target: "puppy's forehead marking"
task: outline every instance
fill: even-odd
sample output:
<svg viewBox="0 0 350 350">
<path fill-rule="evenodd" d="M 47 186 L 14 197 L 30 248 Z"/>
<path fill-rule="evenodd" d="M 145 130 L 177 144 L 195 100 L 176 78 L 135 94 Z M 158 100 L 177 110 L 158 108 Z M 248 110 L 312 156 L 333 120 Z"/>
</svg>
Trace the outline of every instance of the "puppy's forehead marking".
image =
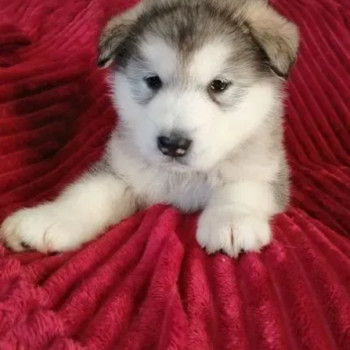
<svg viewBox="0 0 350 350">
<path fill-rule="evenodd" d="M 146 60 L 148 68 L 152 70 L 156 73 L 162 77 L 171 77 L 175 73 L 178 60 L 178 55 L 176 49 L 172 47 L 165 41 L 161 38 L 154 36 L 149 36 L 141 43 L 141 53 L 144 59 Z"/>
<path fill-rule="evenodd" d="M 205 44 L 194 52 L 191 56 L 188 65 L 188 73 L 191 78 L 198 80 L 201 82 L 206 83 L 210 80 L 215 78 L 222 74 L 224 69 L 225 69 L 225 65 L 232 54 L 232 49 L 229 44 L 225 42 L 220 40 L 216 40 Z"/>
</svg>

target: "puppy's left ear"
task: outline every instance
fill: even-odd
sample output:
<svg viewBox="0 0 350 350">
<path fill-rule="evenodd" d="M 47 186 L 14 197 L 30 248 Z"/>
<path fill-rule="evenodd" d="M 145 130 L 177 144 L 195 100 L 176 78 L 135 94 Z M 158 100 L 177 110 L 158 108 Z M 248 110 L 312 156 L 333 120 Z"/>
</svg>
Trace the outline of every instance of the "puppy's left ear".
<svg viewBox="0 0 350 350">
<path fill-rule="evenodd" d="M 264 1 L 256 1 L 246 8 L 246 22 L 250 29 L 251 34 L 259 45 L 264 51 L 268 57 L 270 66 L 273 72 L 280 77 L 286 79 L 292 66 L 296 59 L 299 45 L 299 32 L 297 26 L 282 16 L 271 7 Z"/>
<path fill-rule="evenodd" d="M 113 61 L 122 42 L 126 39 L 130 32 L 132 25 L 135 23 L 142 12 L 143 8 L 143 2 L 141 1 L 140 3 L 128 10 L 119 15 L 112 18 L 103 29 L 99 39 L 98 48 L 98 57 L 97 66 L 103 68 L 109 66 Z"/>
</svg>

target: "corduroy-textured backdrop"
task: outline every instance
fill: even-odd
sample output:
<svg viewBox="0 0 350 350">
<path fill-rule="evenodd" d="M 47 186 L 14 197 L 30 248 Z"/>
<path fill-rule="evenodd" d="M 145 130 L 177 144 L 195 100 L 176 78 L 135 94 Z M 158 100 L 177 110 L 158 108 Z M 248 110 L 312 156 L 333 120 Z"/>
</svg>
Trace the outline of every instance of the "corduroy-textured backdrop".
<svg viewBox="0 0 350 350">
<path fill-rule="evenodd" d="M 290 99 L 287 103 L 286 141 L 293 173 L 293 204 L 288 212 L 275 218 L 273 244 L 260 255 L 248 254 L 234 260 L 219 254 L 208 257 L 195 242 L 196 215 L 182 215 L 170 207 L 156 206 L 127 220 L 81 250 L 49 257 L 36 253 L 13 254 L 0 245 L 0 350 L 139 349 L 315 350 L 350 349 L 350 66 L 350 2 L 346 0 L 274 0 L 276 7 L 284 14 L 298 23 L 301 29 L 301 52 L 289 84 Z M 95 68 L 96 52 L 95 45 L 99 29 L 110 15 L 129 6 L 132 0 L 0 0 L 0 220 L 18 207 L 49 199 L 100 156 L 105 139 L 115 122 L 115 114 L 108 99 L 103 72 Z"/>
</svg>

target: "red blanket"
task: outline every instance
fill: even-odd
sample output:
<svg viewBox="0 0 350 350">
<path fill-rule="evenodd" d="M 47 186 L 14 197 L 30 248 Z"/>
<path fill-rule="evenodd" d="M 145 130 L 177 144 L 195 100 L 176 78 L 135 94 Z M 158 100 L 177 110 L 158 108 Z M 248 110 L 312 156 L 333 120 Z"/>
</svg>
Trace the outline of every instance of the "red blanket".
<svg viewBox="0 0 350 350">
<path fill-rule="evenodd" d="M 35 253 L 13 254 L 0 245 L 0 350 L 71 349 L 143 349 L 312 350 L 350 349 L 350 75 L 350 4 L 348 0 L 275 0 L 275 5 L 284 14 L 298 23 L 301 29 L 301 52 L 289 84 L 286 125 L 286 141 L 293 173 L 293 203 L 288 212 L 277 217 L 274 223 L 274 243 L 260 254 L 245 254 L 235 261 L 221 254 L 207 256 L 195 241 L 196 215 L 182 215 L 170 207 L 157 206 L 136 215 L 113 228 L 105 235 L 78 251 L 52 256 Z M 16 208 L 50 198 L 100 156 L 104 142 L 115 121 L 115 114 L 108 99 L 104 71 L 96 70 L 96 41 L 99 29 L 110 15 L 130 5 L 132 0 L 0 0 L 0 221 Z"/>
</svg>

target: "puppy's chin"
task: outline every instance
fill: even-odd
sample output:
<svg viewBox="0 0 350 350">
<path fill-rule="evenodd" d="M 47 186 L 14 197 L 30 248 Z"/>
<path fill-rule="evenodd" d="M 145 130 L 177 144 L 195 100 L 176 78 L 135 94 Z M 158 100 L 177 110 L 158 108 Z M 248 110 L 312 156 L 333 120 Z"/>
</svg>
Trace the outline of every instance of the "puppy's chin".
<svg viewBox="0 0 350 350">
<path fill-rule="evenodd" d="M 158 164 L 160 167 L 166 171 L 183 172 L 187 172 L 194 171 L 193 167 L 192 167 L 187 163 L 185 158 L 178 158 L 162 157 L 162 159 Z"/>
<path fill-rule="evenodd" d="M 164 159 L 160 162 L 158 163 L 159 167 L 165 171 L 169 171 L 185 173 L 208 173 L 215 167 L 215 163 L 214 165 L 197 163 L 192 159 L 185 157 L 184 158 L 168 159 Z"/>
<path fill-rule="evenodd" d="M 183 157 L 173 158 L 163 155 L 157 150 L 152 149 L 146 152 L 143 150 L 147 149 L 139 147 L 138 150 L 139 155 L 141 158 L 148 166 L 160 169 L 160 171 L 187 172 L 206 173 L 211 171 L 219 161 L 213 163 L 212 159 L 208 159 L 207 157 L 202 157 L 197 154 L 191 152 L 187 155 Z"/>
</svg>

